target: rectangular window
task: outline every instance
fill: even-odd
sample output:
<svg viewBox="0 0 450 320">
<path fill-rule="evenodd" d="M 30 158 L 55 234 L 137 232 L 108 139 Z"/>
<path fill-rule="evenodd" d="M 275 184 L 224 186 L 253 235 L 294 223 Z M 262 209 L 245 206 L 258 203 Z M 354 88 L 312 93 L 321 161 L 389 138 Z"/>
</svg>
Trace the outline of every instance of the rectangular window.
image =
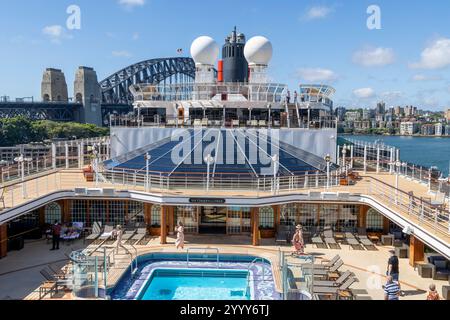
<svg viewBox="0 0 450 320">
<path fill-rule="evenodd" d="M 175 207 L 175 223 L 182 222 L 184 226 L 184 230 L 186 234 L 190 233 L 191 234 L 197 234 L 198 232 L 198 222 L 197 207 L 185 206 L 178 206 L 180 207 Z"/>
<path fill-rule="evenodd" d="M 335 229 L 337 224 L 338 216 L 338 205 L 321 205 L 320 208 L 320 212 L 319 227 L 322 228 L 330 226 L 331 227 Z"/>
</svg>

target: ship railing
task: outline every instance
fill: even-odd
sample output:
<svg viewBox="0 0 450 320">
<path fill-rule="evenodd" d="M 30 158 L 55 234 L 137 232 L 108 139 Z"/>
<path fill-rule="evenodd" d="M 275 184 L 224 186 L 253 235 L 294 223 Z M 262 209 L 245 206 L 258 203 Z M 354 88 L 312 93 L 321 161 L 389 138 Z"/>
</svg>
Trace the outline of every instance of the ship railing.
<svg viewBox="0 0 450 320">
<path fill-rule="evenodd" d="M 412 194 L 396 188 L 377 179 L 371 177 L 370 182 L 370 195 L 382 201 L 387 205 L 392 207 L 413 219 L 411 221 L 415 220 L 421 225 L 427 226 L 432 229 L 444 235 L 450 234 L 450 226 L 449 221 L 450 213 L 448 205 L 437 205 L 426 199 L 417 197 Z"/>
<path fill-rule="evenodd" d="M 175 128 L 242 128 L 277 129 L 281 128 L 304 129 L 333 129 L 337 128 L 337 123 L 335 117 L 310 117 L 297 115 L 293 115 L 289 121 L 285 118 L 281 117 L 279 111 L 271 115 L 266 111 L 265 115 L 261 115 L 250 114 L 244 117 L 240 117 L 231 114 L 221 115 L 204 114 L 202 110 L 200 114 L 192 115 L 188 118 L 171 116 L 151 115 L 140 114 L 136 115 L 123 115 L 111 116 L 110 121 L 111 127 L 152 127 Z"/>
<path fill-rule="evenodd" d="M 374 142 L 374 143 L 346 138 L 344 138 L 347 152 L 346 157 L 346 161 L 352 164 L 353 168 L 362 170 L 366 172 L 388 172 L 392 174 L 397 174 L 409 180 L 415 181 L 424 185 L 428 186 L 429 192 L 434 194 L 436 201 L 439 196 L 444 195 L 444 197 L 450 198 L 450 176 L 446 178 L 440 170 L 436 167 L 426 167 L 400 160 L 400 150 L 392 146 L 386 145 L 380 142 Z M 342 154 L 343 146 L 338 146 L 339 162 L 343 162 L 343 156 Z"/>
</svg>

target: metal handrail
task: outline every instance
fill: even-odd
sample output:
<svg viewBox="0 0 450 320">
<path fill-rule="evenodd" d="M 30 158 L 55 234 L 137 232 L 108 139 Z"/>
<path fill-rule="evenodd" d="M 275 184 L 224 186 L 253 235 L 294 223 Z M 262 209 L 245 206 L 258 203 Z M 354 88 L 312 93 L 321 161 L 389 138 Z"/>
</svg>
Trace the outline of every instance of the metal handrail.
<svg viewBox="0 0 450 320">
<path fill-rule="evenodd" d="M 247 270 L 250 274 L 250 271 L 251 267 L 256 266 L 257 261 L 262 263 L 263 271 L 262 280 L 264 283 L 265 279 L 265 273 L 266 267 L 265 260 L 266 259 L 258 257 L 260 258 L 255 258 L 249 265 L 247 269 Z"/>
<path fill-rule="evenodd" d="M 187 267 L 189 268 L 190 259 L 189 261 L 190 251 L 195 250 L 212 250 L 216 252 L 216 255 L 217 269 L 219 269 L 220 265 L 219 249 L 217 248 L 188 248 L 187 251 Z"/>
</svg>

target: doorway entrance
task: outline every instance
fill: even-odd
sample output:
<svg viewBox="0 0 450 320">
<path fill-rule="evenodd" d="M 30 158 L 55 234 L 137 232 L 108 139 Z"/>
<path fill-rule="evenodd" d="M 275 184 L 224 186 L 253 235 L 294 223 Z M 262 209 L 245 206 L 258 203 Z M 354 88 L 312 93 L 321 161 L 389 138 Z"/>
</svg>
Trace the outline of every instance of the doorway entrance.
<svg viewBox="0 0 450 320">
<path fill-rule="evenodd" d="M 200 234 L 227 234 L 227 207 L 200 207 L 199 231 Z"/>
</svg>

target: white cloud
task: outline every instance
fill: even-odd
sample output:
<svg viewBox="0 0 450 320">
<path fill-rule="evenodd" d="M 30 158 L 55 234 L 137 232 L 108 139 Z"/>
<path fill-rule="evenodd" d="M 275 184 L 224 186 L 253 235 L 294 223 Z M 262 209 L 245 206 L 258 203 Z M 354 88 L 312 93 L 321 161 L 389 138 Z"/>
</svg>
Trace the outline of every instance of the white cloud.
<svg viewBox="0 0 450 320">
<path fill-rule="evenodd" d="M 334 10 L 333 8 L 325 6 L 315 6 L 308 9 L 308 10 L 302 18 L 301 20 L 311 21 L 312 20 L 321 19 L 325 18 L 331 14 Z"/>
<path fill-rule="evenodd" d="M 440 69 L 445 67 L 450 66 L 450 39 L 446 38 L 442 38 L 433 42 L 429 47 L 425 48 L 421 54 L 421 58 L 419 62 L 413 63 L 409 66 L 412 68 L 427 69 Z"/>
<path fill-rule="evenodd" d="M 392 48 L 384 48 L 380 47 L 376 48 L 372 47 L 367 47 L 355 52 L 353 55 L 353 62 L 360 65 L 366 67 L 383 66 L 391 64 L 395 61 L 395 54 Z"/>
<path fill-rule="evenodd" d="M 112 54 L 114 57 L 123 57 L 127 58 L 132 57 L 132 54 L 130 52 L 123 50 L 121 51 L 113 51 Z"/>
<path fill-rule="evenodd" d="M 118 3 L 128 9 L 131 9 L 136 7 L 140 7 L 144 5 L 145 5 L 146 0 L 119 0 Z"/>
<path fill-rule="evenodd" d="M 72 38 L 72 36 L 68 34 L 64 28 L 60 25 L 50 25 L 52 26 L 48 26 L 44 27 L 42 31 L 44 35 L 45 35 L 50 38 L 51 41 L 55 43 L 60 43 L 62 39 L 68 39 Z"/>
<path fill-rule="evenodd" d="M 332 82 L 337 80 L 338 78 L 337 74 L 333 71 L 328 69 L 318 68 L 300 68 L 297 73 L 299 77 L 303 80 L 311 82 Z"/>
<path fill-rule="evenodd" d="M 417 74 L 412 77 L 413 82 L 414 81 L 437 81 L 442 80 L 442 77 L 438 76 L 429 76 L 421 74 Z"/>
<path fill-rule="evenodd" d="M 371 88 L 362 88 L 360 89 L 355 89 L 353 92 L 354 96 L 355 96 L 360 99 L 366 99 L 374 97 L 375 93 L 375 91 Z"/>
</svg>

